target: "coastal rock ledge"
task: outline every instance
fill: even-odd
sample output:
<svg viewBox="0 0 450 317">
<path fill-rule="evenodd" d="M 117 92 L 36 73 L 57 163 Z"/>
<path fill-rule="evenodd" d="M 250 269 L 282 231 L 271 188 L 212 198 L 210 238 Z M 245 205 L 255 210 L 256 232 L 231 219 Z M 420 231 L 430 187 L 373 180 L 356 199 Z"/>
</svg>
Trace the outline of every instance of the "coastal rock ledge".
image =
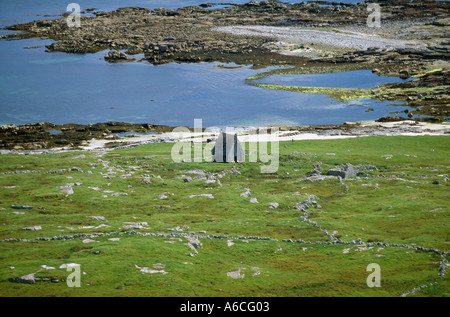
<svg viewBox="0 0 450 317">
<path fill-rule="evenodd" d="M 117 51 L 118 50 L 110 50 L 104 58 L 106 61 L 111 62 L 127 61 L 127 56 L 125 53 Z"/>
</svg>

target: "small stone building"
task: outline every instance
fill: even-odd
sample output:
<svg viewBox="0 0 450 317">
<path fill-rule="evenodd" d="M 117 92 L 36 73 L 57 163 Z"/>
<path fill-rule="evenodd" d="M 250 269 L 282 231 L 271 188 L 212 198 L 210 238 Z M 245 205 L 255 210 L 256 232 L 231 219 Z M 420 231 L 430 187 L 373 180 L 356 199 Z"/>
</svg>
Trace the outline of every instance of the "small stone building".
<svg viewBox="0 0 450 317">
<path fill-rule="evenodd" d="M 355 166 L 349 163 L 346 163 L 329 170 L 328 169 L 327 175 L 337 176 L 345 179 L 350 178 L 352 178 L 358 176 L 363 176 L 366 174 L 362 171 L 367 171 L 378 170 L 375 166 L 371 165 L 361 165 Z"/>
<path fill-rule="evenodd" d="M 219 135 L 212 152 L 213 156 L 213 162 L 245 162 L 245 153 L 238 139 L 237 134 L 231 134 L 222 132 Z"/>
</svg>

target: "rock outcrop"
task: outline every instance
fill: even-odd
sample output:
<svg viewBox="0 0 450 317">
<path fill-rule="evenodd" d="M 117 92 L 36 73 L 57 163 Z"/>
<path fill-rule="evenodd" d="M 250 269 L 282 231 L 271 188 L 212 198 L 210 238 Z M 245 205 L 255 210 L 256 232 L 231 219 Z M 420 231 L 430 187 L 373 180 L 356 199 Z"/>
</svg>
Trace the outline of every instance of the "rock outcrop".
<svg viewBox="0 0 450 317">
<path fill-rule="evenodd" d="M 347 163 L 348 164 L 343 164 L 336 167 L 332 169 L 328 170 L 327 175 L 336 176 L 340 177 L 344 179 L 349 178 L 356 177 L 359 173 L 363 173 L 362 171 L 378 170 L 375 166 L 370 165 L 360 166 L 355 166 L 351 164 Z"/>
</svg>

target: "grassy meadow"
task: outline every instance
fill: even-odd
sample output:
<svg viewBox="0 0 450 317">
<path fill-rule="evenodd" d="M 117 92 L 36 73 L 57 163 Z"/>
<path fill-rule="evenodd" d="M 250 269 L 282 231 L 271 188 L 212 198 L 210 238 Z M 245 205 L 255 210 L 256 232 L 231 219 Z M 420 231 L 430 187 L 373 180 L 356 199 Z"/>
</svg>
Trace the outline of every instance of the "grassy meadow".
<svg viewBox="0 0 450 317">
<path fill-rule="evenodd" d="M 447 266 L 448 258 L 435 253 L 400 247 L 366 246 L 374 242 L 402 244 L 450 251 L 449 210 L 450 139 L 445 136 L 379 136 L 331 140 L 292 141 L 280 142 L 280 165 L 276 173 L 260 173 L 262 163 L 221 163 L 191 162 L 175 163 L 171 158 L 172 143 L 154 143 L 127 149 L 93 152 L 81 151 L 36 155 L 5 154 L 0 157 L 0 296 L 208 296 L 399 296 L 417 287 L 437 282 L 409 296 L 450 296 L 449 277 L 439 275 L 440 266 Z M 314 166 L 320 166 L 323 176 L 330 168 L 346 163 L 377 166 L 377 170 L 365 171 L 366 175 L 340 181 L 336 177 L 314 182 L 307 178 Z M 348 244 L 324 244 L 331 239 L 316 227 L 303 220 L 303 212 L 293 206 L 315 194 L 319 205 L 308 209 L 310 219 L 344 242 L 360 239 L 364 243 Z M 81 267 L 81 287 L 68 287 L 65 281 L 70 272 L 60 266 L 65 263 L 78 263 Z M 381 287 L 368 288 L 366 266 L 377 262 L 381 268 Z M 32 284 L 14 283 L 9 280 L 35 272 L 35 277 L 60 282 L 42 281 Z M 194 257 L 186 235 L 199 237 L 200 244 Z M 85 241 L 86 235 L 66 240 L 59 237 L 93 233 L 110 233 L 90 238 L 93 242 Z M 33 209 L 13 209 L 13 205 L 28 205 Z M 129 224 L 142 225 L 140 229 L 126 229 Z M 159 272 L 141 273 L 143 266 Z M 41 226 L 41 230 L 22 230 L 34 226 Z M 64 186 L 72 188 L 73 194 L 63 191 Z M 251 197 L 240 196 L 249 189 Z M 278 203 L 278 208 L 269 208 L 270 203 Z M 106 221 L 96 219 L 91 216 L 103 216 Z M 251 203 L 249 198 L 256 198 L 258 203 Z M 42 237 L 55 239 L 35 240 Z"/>
</svg>

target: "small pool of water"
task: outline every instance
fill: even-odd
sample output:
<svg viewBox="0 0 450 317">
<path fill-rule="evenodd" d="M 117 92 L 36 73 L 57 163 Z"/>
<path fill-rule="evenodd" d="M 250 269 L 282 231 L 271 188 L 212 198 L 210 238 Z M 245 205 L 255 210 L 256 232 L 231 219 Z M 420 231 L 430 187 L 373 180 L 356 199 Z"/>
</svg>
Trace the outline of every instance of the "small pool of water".
<svg viewBox="0 0 450 317">
<path fill-rule="evenodd" d="M 383 76 L 378 75 L 369 70 L 357 70 L 353 71 L 330 73 L 302 74 L 270 75 L 254 81 L 259 84 L 269 84 L 287 86 L 310 87 L 344 88 L 371 88 L 390 83 L 398 83 L 411 80 L 412 79 L 402 79 L 397 77 Z"/>
<path fill-rule="evenodd" d="M 61 134 L 63 132 L 60 130 L 59 130 L 52 129 L 48 130 L 42 133 L 48 132 L 53 135 Z"/>
</svg>

